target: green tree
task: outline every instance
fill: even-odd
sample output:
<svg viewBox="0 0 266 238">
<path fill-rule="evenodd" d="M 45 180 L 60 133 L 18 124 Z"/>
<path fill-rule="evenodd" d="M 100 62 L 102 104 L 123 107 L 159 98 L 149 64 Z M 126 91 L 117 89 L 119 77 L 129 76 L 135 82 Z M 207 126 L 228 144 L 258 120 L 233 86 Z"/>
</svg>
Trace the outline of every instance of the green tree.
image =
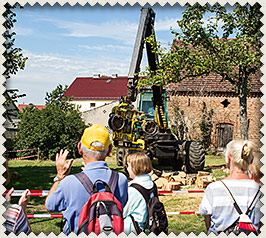
<svg viewBox="0 0 266 238">
<path fill-rule="evenodd" d="M 6 29 L 3 35 L 5 39 L 4 46 L 6 50 L 5 50 L 3 54 L 6 60 L 3 65 L 4 65 L 5 69 L 6 69 L 3 75 L 4 75 L 6 79 L 9 79 L 11 74 L 16 74 L 19 69 L 24 69 L 25 65 L 26 62 L 28 58 L 23 56 L 21 48 L 14 47 L 15 39 L 16 38 L 14 38 L 16 34 L 12 29 L 14 26 L 15 21 L 16 23 L 16 18 L 15 20 L 16 14 L 12 10 L 18 6 L 16 3 L 13 7 L 8 3 L 6 3 L 5 6 L 6 10 L 3 14 L 5 21 L 3 25 Z"/>
<path fill-rule="evenodd" d="M 81 115 L 77 108 L 72 104 L 70 103 L 70 99 L 62 97 L 62 88 L 64 92 L 68 87 L 63 88 L 60 84 L 58 87 L 49 94 L 47 92 L 46 103 L 46 107 L 40 111 L 34 105 L 24 110 L 20 115 L 20 122 L 18 126 L 18 133 L 16 138 L 15 149 L 22 149 L 33 148 L 40 147 L 40 159 L 55 159 L 55 155 L 62 149 L 68 149 L 70 157 L 78 157 L 77 144 L 81 137 L 82 133 L 86 126 L 82 120 Z"/>
<path fill-rule="evenodd" d="M 173 45 L 168 49 L 162 48 L 160 44 L 156 44 L 153 38 L 148 39 L 153 45 L 153 49 L 160 55 L 160 62 L 157 69 L 155 73 L 148 68 L 145 73 L 147 77 L 140 86 L 147 85 L 165 85 L 174 82 L 179 82 L 186 78 L 205 77 L 211 74 L 220 76 L 222 84 L 226 79 L 231 84 L 239 98 L 240 108 L 240 117 L 241 135 L 243 139 L 248 139 L 247 100 L 247 96 L 250 90 L 251 84 L 251 77 L 255 74 L 260 73 L 261 61 L 262 53 L 260 49 L 262 45 L 260 40 L 262 36 L 260 29 L 262 25 L 261 19 L 263 15 L 260 9 L 260 5 L 257 3 L 252 6 L 248 4 L 242 6 L 239 4 L 235 4 L 232 12 L 227 11 L 225 7 L 216 4 L 212 6 L 208 5 L 202 6 L 196 3 L 194 6 L 188 5 L 183 14 L 183 18 L 178 22 L 181 32 L 179 33 L 172 31 L 176 38 Z"/>
<path fill-rule="evenodd" d="M 12 29 L 17 20 L 15 19 L 16 15 L 12 10 L 19 6 L 16 3 L 13 7 L 9 3 L 5 3 L 5 11 L 3 14 L 5 21 L 3 24 L 6 30 L 3 34 L 5 40 L 4 44 L 5 50 L 3 54 L 5 58 L 5 62 L 2 64 L 5 68 L 4 74 L 3 74 L 7 81 L 10 78 L 12 74 L 16 74 L 20 70 L 24 70 L 26 62 L 28 58 L 23 56 L 22 49 L 14 46 L 16 33 Z M 10 89 L 5 91 L 5 98 L 6 100 L 3 105 L 6 109 L 3 115 L 4 117 L 12 122 L 12 117 L 16 116 L 14 111 L 9 109 L 9 106 L 12 101 L 16 102 L 18 98 L 26 96 L 23 94 L 18 94 L 18 89 Z M 6 87 L 6 82 L 4 84 Z"/>
</svg>

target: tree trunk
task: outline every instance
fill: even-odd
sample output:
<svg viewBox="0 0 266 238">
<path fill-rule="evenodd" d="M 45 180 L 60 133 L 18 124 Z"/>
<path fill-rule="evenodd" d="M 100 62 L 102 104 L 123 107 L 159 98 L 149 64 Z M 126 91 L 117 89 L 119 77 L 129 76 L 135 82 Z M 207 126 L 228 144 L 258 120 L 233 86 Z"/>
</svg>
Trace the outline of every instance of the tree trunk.
<svg viewBox="0 0 266 238">
<path fill-rule="evenodd" d="M 244 140 L 248 140 L 248 128 L 247 109 L 247 79 L 244 74 L 243 76 L 242 74 L 242 78 L 239 79 L 239 93 L 240 111 L 240 120 L 241 138 Z M 241 78 L 241 75 L 240 76 Z"/>
</svg>

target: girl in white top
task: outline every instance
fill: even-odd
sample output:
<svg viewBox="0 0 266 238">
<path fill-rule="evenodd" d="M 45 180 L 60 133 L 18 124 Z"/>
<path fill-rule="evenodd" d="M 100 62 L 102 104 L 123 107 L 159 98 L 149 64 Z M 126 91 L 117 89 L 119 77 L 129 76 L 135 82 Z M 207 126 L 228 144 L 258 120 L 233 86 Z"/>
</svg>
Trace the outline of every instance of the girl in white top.
<svg viewBox="0 0 266 238">
<path fill-rule="evenodd" d="M 140 152 L 136 152 L 138 153 L 130 154 L 127 158 L 127 168 L 129 175 L 133 180 L 129 183 L 128 194 L 128 200 L 126 205 L 123 210 L 124 222 L 124 231 L 127 235 L 132 232 L 137 234 L 134 227 L 130 214 L 135 218 L 134 219 L 143 230 L 144 228 L 147 217 L 147 206 L 145 200 L 138 190 L 137 190 L 129 185 L 133 183 L 137 183 L 147 189 L 151 189 L 154 184 L 149 174 L 148 174 L 152 169 L 152 165 L 150 159 L 146 154 Z"/>
</svg>

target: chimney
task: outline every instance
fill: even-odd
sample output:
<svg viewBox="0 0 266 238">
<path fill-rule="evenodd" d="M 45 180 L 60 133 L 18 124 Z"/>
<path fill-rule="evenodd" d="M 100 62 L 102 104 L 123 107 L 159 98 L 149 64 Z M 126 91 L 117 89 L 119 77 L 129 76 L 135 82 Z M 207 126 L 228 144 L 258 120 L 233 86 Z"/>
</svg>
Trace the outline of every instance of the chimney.
<svg viewBox="0 0 266 238">
<path fill-rule="evenodd" d="M 112 78 L 117 78 L 118 76 L 118 74 L 112 74 Z"/>
<path fill-rule="evenodd" d="M 93 78 L 100 78 L 100 74 L 95 74 L 94 73 Z"/>
</svg>

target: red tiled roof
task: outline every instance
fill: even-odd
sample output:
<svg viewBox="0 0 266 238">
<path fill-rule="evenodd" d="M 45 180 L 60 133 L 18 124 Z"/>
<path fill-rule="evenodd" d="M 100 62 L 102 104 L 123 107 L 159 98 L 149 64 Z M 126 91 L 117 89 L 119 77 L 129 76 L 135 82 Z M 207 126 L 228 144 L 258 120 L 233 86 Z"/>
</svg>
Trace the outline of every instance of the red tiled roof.
<svg viewBox="0 0 266 238">
<path fill-rule="evenodd" d="M 88 77 L 77 77 L 74 81 L 69 87 L 64 94 L 64 96 L 73 97 L 74 100 L 88 100 L 92 99 L 97 100 L 119 100 L 122 96 L 126 96 L 127 92 L 127 88 L 128 76 L 120 76 L 115 78 L 109 77 L 102 77 L 98 78 Z"/>
<path fill-rule="evenodd" d="M 212 75 L 208 75 L 210 76 L 200 78 L 190 79 L 184 79 L 182 82 L 178 83 L 172 83 L 166 86 L 167 91 L 170 92 L 177 94 L 204 94 L 219 94 L 224 93 L 235 94 L 235 91 L 232 86 L 230 82 L 226 80 L 222 82 L 221 81 L 221 76 Z M 251 95 L 262 95 L 260 89 L 263 85 L 263 84 L 260 80 L 260 79 L 262 75 L 258 74 L 252 77 L 250 87 L 250 91 Z"/>
<path fill-rule="evenodd" d="M 33 106 L 31 105 L 23 104 L 19 104 L 18 107 L 19 111 L 21 111 L 27 107 Z M 44 109 L 46 106 L 44 105 L 32 105 L 35 107 L 40 110 Z"/>
<path fill-rule="evenodd" d="M 108 77 L 102 77 L 98 78 L 88 77 L 77 77 L 64 94 L 64 96 L 73 97 L 74 100 L 119 100 L 122 96 L 126 96 L 127 92 L 127 88 L 128 76 L 121 76 L 116 78 Z M 166 90 L 171 93 L 184 95 L 191 94 L 200 94 L 204 95 L 209 94 L 215 95 L 222 94 L 226 93 L 231 95 L 235 95 L 235 91 L 232 87 L 231 83 L 228 81 L 221 82 L 221 76 L 210 75 L 206 77 L 191 79 L 185 79 L 179 83 L 172 83 L 166 86 Z M 260 89 L 263 85 L 260 80 L 261 75 L 259 74 L 252 77 L 251 86 L 251 95 L 255 95 L 262 96 Z"/>
</svg>

